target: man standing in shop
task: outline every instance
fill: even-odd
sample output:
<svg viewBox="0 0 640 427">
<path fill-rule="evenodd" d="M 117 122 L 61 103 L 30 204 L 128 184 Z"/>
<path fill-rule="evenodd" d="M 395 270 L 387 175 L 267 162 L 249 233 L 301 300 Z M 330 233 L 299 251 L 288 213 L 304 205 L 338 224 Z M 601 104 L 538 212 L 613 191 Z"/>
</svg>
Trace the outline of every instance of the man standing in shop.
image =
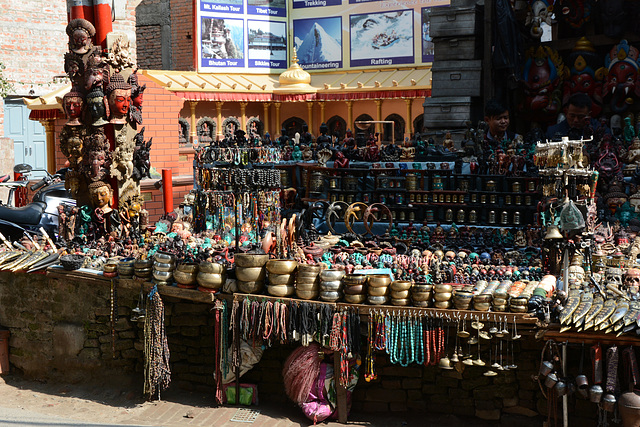
<svg viewBox="0 0 640 427">
<path fill-rule="evenodd" d="M 569 99 L 566 108 L 566 118 L 557 124 L 549 127 L 546 134 L 547 140 L 559 140 L 566 135 L 571 139 L 590 138 L 601 125 L 598 121 L 591 117 L 591 112 L 592 102 L 588 95 L 583 93 L 575 93 Z M 610 131 L 606 125 L 601 126 L 605 126 L 604 133 L 610 135 Z"/>
<path fill-rule="evenodd" d="M 510 122 L 509 112 L 507 108 L 497 100 L 491 99 L 485 104 L 485 115 L 484 120 L 488 126 L 487 132 L 485 136 L 485 145 L 494 146 L 504 143 L 510 143 L 516 137 L 515 133 L 508 130 Z"/>
</svg>

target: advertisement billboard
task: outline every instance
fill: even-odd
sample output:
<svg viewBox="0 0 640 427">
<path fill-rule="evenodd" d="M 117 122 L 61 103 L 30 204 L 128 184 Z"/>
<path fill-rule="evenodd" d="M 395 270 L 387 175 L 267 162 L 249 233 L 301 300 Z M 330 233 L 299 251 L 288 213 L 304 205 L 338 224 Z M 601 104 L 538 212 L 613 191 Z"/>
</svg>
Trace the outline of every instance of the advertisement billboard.
<svg viewBox="0 0 640 427">
<path fill-rule="evenodd" d="M 198 0 L 198 29 L 199 39 L 195 41 L 198 59 L 197 67 L 199 72 L 221 72 L 280 73 L 286 69 L 295 47 L 300 66 L 308 70 L 340 70 L 422 65 L 433 61 L 433 42 L 429 33 L 431 8 L 449 5 L 449 0 L 290 0 Z"/>
</svg>

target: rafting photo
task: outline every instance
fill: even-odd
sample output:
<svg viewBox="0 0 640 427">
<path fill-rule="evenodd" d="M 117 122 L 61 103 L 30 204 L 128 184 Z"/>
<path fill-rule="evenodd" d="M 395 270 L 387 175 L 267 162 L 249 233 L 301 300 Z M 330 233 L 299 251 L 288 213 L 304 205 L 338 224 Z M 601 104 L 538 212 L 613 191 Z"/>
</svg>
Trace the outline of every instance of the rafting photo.
<svg viewBox="0 0 640 427">
<path fill-rule="evenodd" d="M 376 66 L 412 63 L 414 61 L 413 10 L 402 10 L 397 11 L 367 14 L 350 15 L 350 47 L 351 57 L 350 66 Z"/>
<path fill-rule="evenodd" d="M 302 19 L 293 21 L 293 29 L 298 60 L 300 65 L 304 69 L 327 69 L 342 68 L 342 40 L 341 33 L 342 21 L 341 17 L 329 17 L 331 18 L 311 19 Z"/>
</svg>

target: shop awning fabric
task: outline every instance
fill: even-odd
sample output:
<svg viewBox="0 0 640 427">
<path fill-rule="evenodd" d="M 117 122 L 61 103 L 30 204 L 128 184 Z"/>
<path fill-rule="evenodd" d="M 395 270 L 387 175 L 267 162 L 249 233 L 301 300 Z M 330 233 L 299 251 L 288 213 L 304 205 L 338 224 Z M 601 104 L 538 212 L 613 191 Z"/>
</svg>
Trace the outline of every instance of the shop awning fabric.
<svg viewBox="0 0 640 427">
<path fill-rule="evenodd" d="M 249 102 L 341 101 L 352 100 L 399 99 L 425 98 L 431 95 L 431 66 L 396 69 L 368 70 L 312 73 L 310 85 L 280 85 L 277 75 L 253 74 L 216 74 L 181 71 L 147 70 L 141 72 L 181 99 L 198 101 Z M 34 120 L 54 119 L 62 116 L 61 100 L 63 95 L 70 90 L 70 84 L 42 97 L 32 99 L 22 98 L 31 111 L 30 118 Z"/>
</svg>

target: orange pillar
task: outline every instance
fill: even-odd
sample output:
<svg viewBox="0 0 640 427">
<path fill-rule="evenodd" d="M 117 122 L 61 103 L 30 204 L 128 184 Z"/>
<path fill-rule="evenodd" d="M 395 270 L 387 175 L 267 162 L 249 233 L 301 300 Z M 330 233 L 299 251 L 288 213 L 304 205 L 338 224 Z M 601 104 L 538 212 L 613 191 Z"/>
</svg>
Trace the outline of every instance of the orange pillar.
<svg viewBox="0 0 640 427">
<path fill-rule="evenodd" d="M 68 10 L 68 21 L 75 19 L 85 19 L 93 24 L 94 18 L 93 4 L 92 0 L 67 0 Z"/>
<path fill-rule="evenodd" d="M 111 0 L 93 0 L 94 5 L 93 12 L 94 10 L 95 22 L 94 24 L 96 29 L 95 42 L 96 45 L 100 45 L 104 48 L 107 48 L 106 43 L 106 37 L 108 33 L 112 32 L 112 21 Z"/>
</svg>

